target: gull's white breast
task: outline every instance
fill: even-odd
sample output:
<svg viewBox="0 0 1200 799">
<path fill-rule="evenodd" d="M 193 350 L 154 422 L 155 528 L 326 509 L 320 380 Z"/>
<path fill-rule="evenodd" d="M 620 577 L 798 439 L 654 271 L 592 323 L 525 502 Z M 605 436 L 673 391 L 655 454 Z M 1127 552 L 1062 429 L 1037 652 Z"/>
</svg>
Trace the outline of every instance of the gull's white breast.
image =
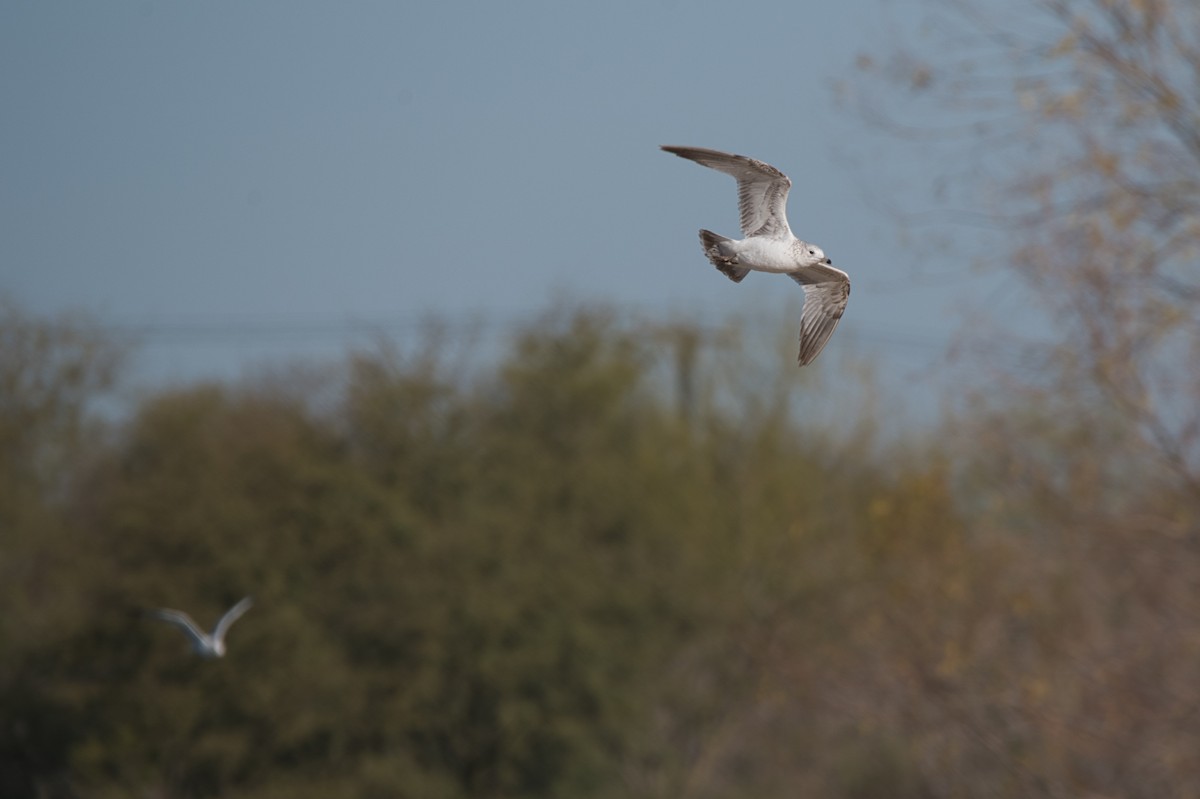
<svg viewBox="0 0 1200 799">
<path fill-rule="evenodd" d="M 791 240 L 763 237 L 750 237 L 739 241 L 729 241 L 729 248 L 734 251 L 741 266 L 761 271 L 775 273 L 790 273 L 798 267 L 793 251 Z"/>
</svg>

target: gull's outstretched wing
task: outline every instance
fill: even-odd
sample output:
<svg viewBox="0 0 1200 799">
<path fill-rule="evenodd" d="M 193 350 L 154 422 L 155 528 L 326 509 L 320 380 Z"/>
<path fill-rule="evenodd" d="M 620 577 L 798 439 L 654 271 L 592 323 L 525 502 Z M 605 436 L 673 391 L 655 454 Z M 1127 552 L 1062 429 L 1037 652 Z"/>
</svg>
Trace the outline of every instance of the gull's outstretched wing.
<svg viewBox="0 0 1200 799">
<path fill-rule="evenodd" d="M 662 145 L 662 150 L 730 175 L 737 180 L 739 200 L 740 224 L 744 236 L 765 236 L 775 238 L 787 238 L 791 236 L 786 214 L 786 205 L 791 182 L 785 174 L 773 166 L 749 157 L 703 148 L 683 147 Z"/>
<path fill-rule="evenodd" d="M 253 602 L 251 597 L 247 596 L 240 601 L 226 612 L 218 622 L 213 632 L 213 638 L 217 641 L 223 641 L 226 633 L 230 626 L 238 619 L 252 606 Z"/>
<path fill-rule="evenodd" d="M 208 642 L 208 634 L 201 630 L 188 614 L 181 611 L 163 608 L 147 612 L 152 617 L 175 625 L 191 638 L 193 645 L 197 647 L 205 647 Z"/>
<path fill-rule="evenodd" d="M 802 312 L 799 342 L 800 346 L 798 358 L 800 367 L 809 364 L 818 356 L 828 341 L 841 318 L 847 305 L 850 289 L 850 283 L 847 273 L 826 264 L 804 268 L 788 275 L 804 287 L 806 297 Z"/>
</svg>

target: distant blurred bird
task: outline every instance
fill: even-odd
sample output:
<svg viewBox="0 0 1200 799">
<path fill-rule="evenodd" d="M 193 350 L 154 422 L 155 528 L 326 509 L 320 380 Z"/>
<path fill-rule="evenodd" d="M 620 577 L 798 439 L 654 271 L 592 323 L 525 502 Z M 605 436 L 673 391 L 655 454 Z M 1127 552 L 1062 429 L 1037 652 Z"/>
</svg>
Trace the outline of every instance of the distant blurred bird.
<svg viewBox="0 0 1200 799">
<path fill-rule="evenodd" d="M 786 219 L 786 203 L 792 183 L 784 173 L 769 164 L 747 157 L 709 149 L 663 145 L 662 150 L 732 176 L 737 180 L 742 240 L 733 240 L 701 228 L 700 237 L 705 255 L 715 267 L 735 282 L 739 282 L 752 270 L 787 274 L 805 288 L 806 298 L 801 317 L 799 366 L 810 364 L 825 346 L 845 311 L 850 290 L 849 276 L 835 267 L 820 247 L 795 238 Z"/>
<path fill-rule="evenodd" d="M 179 628 L 190 638 L 193 650 L 203 658 L 210 659 L 224 656 L 226 652 L 224 639 L 229 627 L 253 605 L 252 597 L 247 596 L 227 611 L 217 623 L 211 635 L 202 631 L 188 614 L 178 610 L 164 608 L 150 611 L 149 615 L 154 618 L 171 623 Z"/>
</svg>

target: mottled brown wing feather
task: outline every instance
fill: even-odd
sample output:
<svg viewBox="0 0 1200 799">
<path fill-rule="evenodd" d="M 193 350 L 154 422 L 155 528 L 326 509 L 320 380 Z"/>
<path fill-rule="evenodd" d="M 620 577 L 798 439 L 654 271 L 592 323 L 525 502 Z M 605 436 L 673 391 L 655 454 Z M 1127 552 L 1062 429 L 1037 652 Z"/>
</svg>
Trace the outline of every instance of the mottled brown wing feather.
<svg viewBox="0 0 1200 799">
<path fill-rule="evenodd" d="M 804 287 L 806 298 L 801 317 L 798 360 L 800 367 L 809 364 L 820 354 L 837 326 L 846 308 L 850 291 L 850 281 L 844 273 L 831 267 L 812 267 L 803 272 L 789 275 Z"/>
<path fill-rule="evenodd" d="M 744 156 L 703 148 L 662 145 L 663 150 L 732 176 L 737 180 L 741 229 L 744 236 L 765 236 L 785 238 L 792 234 L 786 216 L 786 205 L 791 182 L 783 172 L 764 162 Z"/>
</svg>

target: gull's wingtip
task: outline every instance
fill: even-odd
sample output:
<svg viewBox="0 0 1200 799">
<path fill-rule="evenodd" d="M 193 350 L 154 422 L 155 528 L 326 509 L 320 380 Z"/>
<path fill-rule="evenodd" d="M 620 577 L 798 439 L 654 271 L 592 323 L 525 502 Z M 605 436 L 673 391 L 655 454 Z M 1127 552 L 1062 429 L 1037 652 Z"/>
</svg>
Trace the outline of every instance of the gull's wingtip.
<svg viewBox="0 0 1200 799">
<path fill-rule="evenodd" d="M 239 616 L 249 610 L 254 604 L 253 596 L 247 595 L 240 600 L 227 611 L 227 614 L 235 614 Z"/>
</svg>

